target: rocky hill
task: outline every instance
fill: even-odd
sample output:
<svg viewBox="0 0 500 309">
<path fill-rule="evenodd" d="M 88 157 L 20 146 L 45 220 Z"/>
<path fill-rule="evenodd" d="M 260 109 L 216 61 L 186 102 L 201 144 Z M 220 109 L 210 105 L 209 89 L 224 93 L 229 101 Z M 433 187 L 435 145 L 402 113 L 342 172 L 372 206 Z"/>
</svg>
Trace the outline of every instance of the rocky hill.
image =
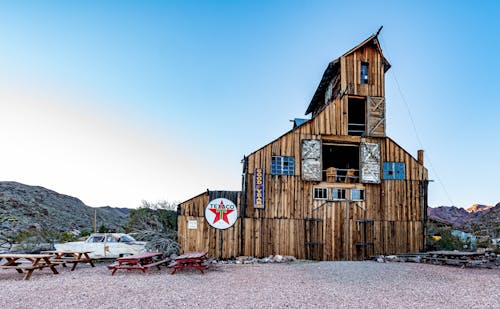
<svg viewBox="0 0 500 309">
<path fill-rule="evenodd" d="M 478 212 L 468 212 L 466 209 L 453 206 L 441 206 L 434 208 L 428 207 L 428 216 L 431 218 L 435 218 L 449 223 L 455 226 L 460 226 L 464 224 L 472 221 L 481 214 Z"/>
<path fill-rule="evenodd" d="M 15 182 L 0 182 L 0 222 L 10 222 L 9 226 L 15 226 L 15 229 L 23 229 L 33 226 L 37 226 L 47 229 L 54 229 L 58 231 L 66 231 L 87 229 L 92 230 L 94 223 L 94 211 L 96 211 L 97 222 L 97 226 L 103 225 L 109 228 L 121 229 L 122 226 L 127 223 L 129 216 L 128 209 L 124 208 L 101 207 L 97 208 L 93 208 L 86 205 L 80 200 L 74 197 L 57 193 L 57 192 L 38 186 L 30 186 Z"/>
<path fill-rule="evenodd" d="M 490 206 L 475 204 L 468 208 L 469 209 L 458 208 L 454 206 L 442 206 L 434 208 L 428 207 L 428 214 L 429 218 L 432 218 L 449 223 L 462 230 L 475 233 L 479 235 L 489 235 L 493 237 L 500 237 L 500 202 L 495 206 Z"/>
<path fill-rule="evenodd" d="M 500 237 L 500 202 L 486 212 L 485 214 L 480 216 L 475 220 L 471 222 L 467 223 L 462 226 L 464 230 L 473 232 L 478 235 L 488 235 L 492 237 Z"/>
</svg>

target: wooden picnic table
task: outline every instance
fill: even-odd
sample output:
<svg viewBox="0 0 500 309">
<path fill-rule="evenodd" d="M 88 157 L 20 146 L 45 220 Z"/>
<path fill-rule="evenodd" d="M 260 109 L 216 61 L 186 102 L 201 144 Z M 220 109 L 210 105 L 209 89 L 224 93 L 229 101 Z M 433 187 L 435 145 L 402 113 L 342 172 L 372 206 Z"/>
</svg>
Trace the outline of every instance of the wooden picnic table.
<svg viewBox="0 0 500 309">
<path fill-rule="evenodd" d="M 72 263 L 71 271 L 75 270 L 78 263 L 90 263 L 91 267 L 95 267 L 93 260 L 88 255 L 93 251 L 82 251 L 60 250 L 55 250 L 51 251 L 44 251 L 41 253 L 52 254 L 51 262 L 55 264 L 62 264 L 65 268 L 67 263 Z"/>
<path fill-rule="evenodd" d="M 118 258 L 116 262 L 108 266 L 108 269 L 112 270 L 112 274 L 113 276 L 118 269 L 135 270 L 140 270 L 144 272 L 150 268 L 156 266 L 160 270 L 160 265 L 167 262 L 167 259 L 163 259 L 163 254 L 160 252 L 146 252 L 144 253 L 140 253 L 129 256 Z"/>
<path fill-rule="evenodd" d="M 52 254 L 11 254 L 7 253 L 5 254 L 0 254 L 0 262 L 4 262 L 0 266 L 3 269 L 15 269 L 19 273 L 27 272 L 24 277 L 24 280 L 29 280 L 32 274 L 35 269 L 42 269 L 47 267 L 51 269 L 54 274 L 59 274 L 55 267 L 57 264 L 52 263 L 51 260 Z"/>
<path fill-rule="evenodd" d="M 205 263 L 206 261 L 206 257 L 207 251 L 194 251 L 192 252 L 188 252 L 175 258 L 175 262 L 169 266 L 173 267 L 172 275 L 179 269 L 185 269 L 194 268 L 200 270 L 201 273 L 204 274 L 204 270 L 209 266 Z"/>
</svg>

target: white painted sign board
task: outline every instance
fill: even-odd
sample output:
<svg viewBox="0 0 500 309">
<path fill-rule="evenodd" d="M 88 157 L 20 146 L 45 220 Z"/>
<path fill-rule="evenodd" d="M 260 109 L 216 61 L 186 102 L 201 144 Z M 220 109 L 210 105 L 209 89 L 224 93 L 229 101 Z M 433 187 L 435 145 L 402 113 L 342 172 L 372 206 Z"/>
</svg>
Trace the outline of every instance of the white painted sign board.
<svg viewBox="0 0 500 309">
<path fill-rule="evenodd" d="M 197 229 L 197 221 L 195 220 L 189 220 L 188 223 L 188 229 Z"/>
</svg>

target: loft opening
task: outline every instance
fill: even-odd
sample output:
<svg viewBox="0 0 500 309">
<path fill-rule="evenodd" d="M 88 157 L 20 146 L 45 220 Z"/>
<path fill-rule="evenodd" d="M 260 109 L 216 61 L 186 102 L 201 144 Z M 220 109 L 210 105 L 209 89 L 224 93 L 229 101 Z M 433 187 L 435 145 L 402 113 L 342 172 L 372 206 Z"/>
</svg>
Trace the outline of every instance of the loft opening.
<svg viewBox="0 0 500 309">
<path fill-rule="evenodd" d="M 348 97 L 348 135 L 365 136 L 366 126 L 366 98 L 358 98 Z"/>
<path fill-rule="evenodd" d="M 323 173 L 322 177 L 323 181 L 331 182 L 350 183 L 359 183 L 359 145 L 353 144 L 342 144 L 323 142 L 322 151 L 322 159 Z"/>
</svg>

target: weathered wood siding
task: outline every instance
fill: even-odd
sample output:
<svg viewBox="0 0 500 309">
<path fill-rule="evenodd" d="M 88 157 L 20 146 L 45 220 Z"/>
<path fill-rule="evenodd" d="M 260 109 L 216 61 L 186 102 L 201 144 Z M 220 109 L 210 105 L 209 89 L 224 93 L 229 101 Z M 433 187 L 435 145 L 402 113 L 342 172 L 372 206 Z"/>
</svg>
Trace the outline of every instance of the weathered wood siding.
<svg viewBox="0 0 500 309">
<path fill-rule="evenodd" d="M 204 217 L 204 210 L 210 200 L 221 197 L 227 198 L 234 202 L 238 209 L 239 215 L 241 210 L 240 204 L 240 194 L 236 192 L 218 191 L 210 191 L 197 196 L 180 204 L 178 211 L 178 241 L 182 252 L 207 250 L 210 256 L 218 258 L 229 258 L 241 255 L 240 241 L 241 237 L 241 218 L 239 218 L 231 228 L 224 230 L 218 230 L 210 226 Z M 191 220 L 197 221 L 197 229 L 188 229 L 188 222 Z"/>
<path fill-rule="evenodd" d="M 385 77 L 383 56 L 377 50 L 373 45 L 366 45 L 350 53 L 345 55 L 340 58 L 341 80 L 341 89 L 347 89 L 347 94 L 357 95 L 358 96 L 366 96 L 385 97 Z M 369 71 L 368 84 L 360 84 L 360 70 L 362 61 L 363 62 L 369 63 Z"/>
</svg>

